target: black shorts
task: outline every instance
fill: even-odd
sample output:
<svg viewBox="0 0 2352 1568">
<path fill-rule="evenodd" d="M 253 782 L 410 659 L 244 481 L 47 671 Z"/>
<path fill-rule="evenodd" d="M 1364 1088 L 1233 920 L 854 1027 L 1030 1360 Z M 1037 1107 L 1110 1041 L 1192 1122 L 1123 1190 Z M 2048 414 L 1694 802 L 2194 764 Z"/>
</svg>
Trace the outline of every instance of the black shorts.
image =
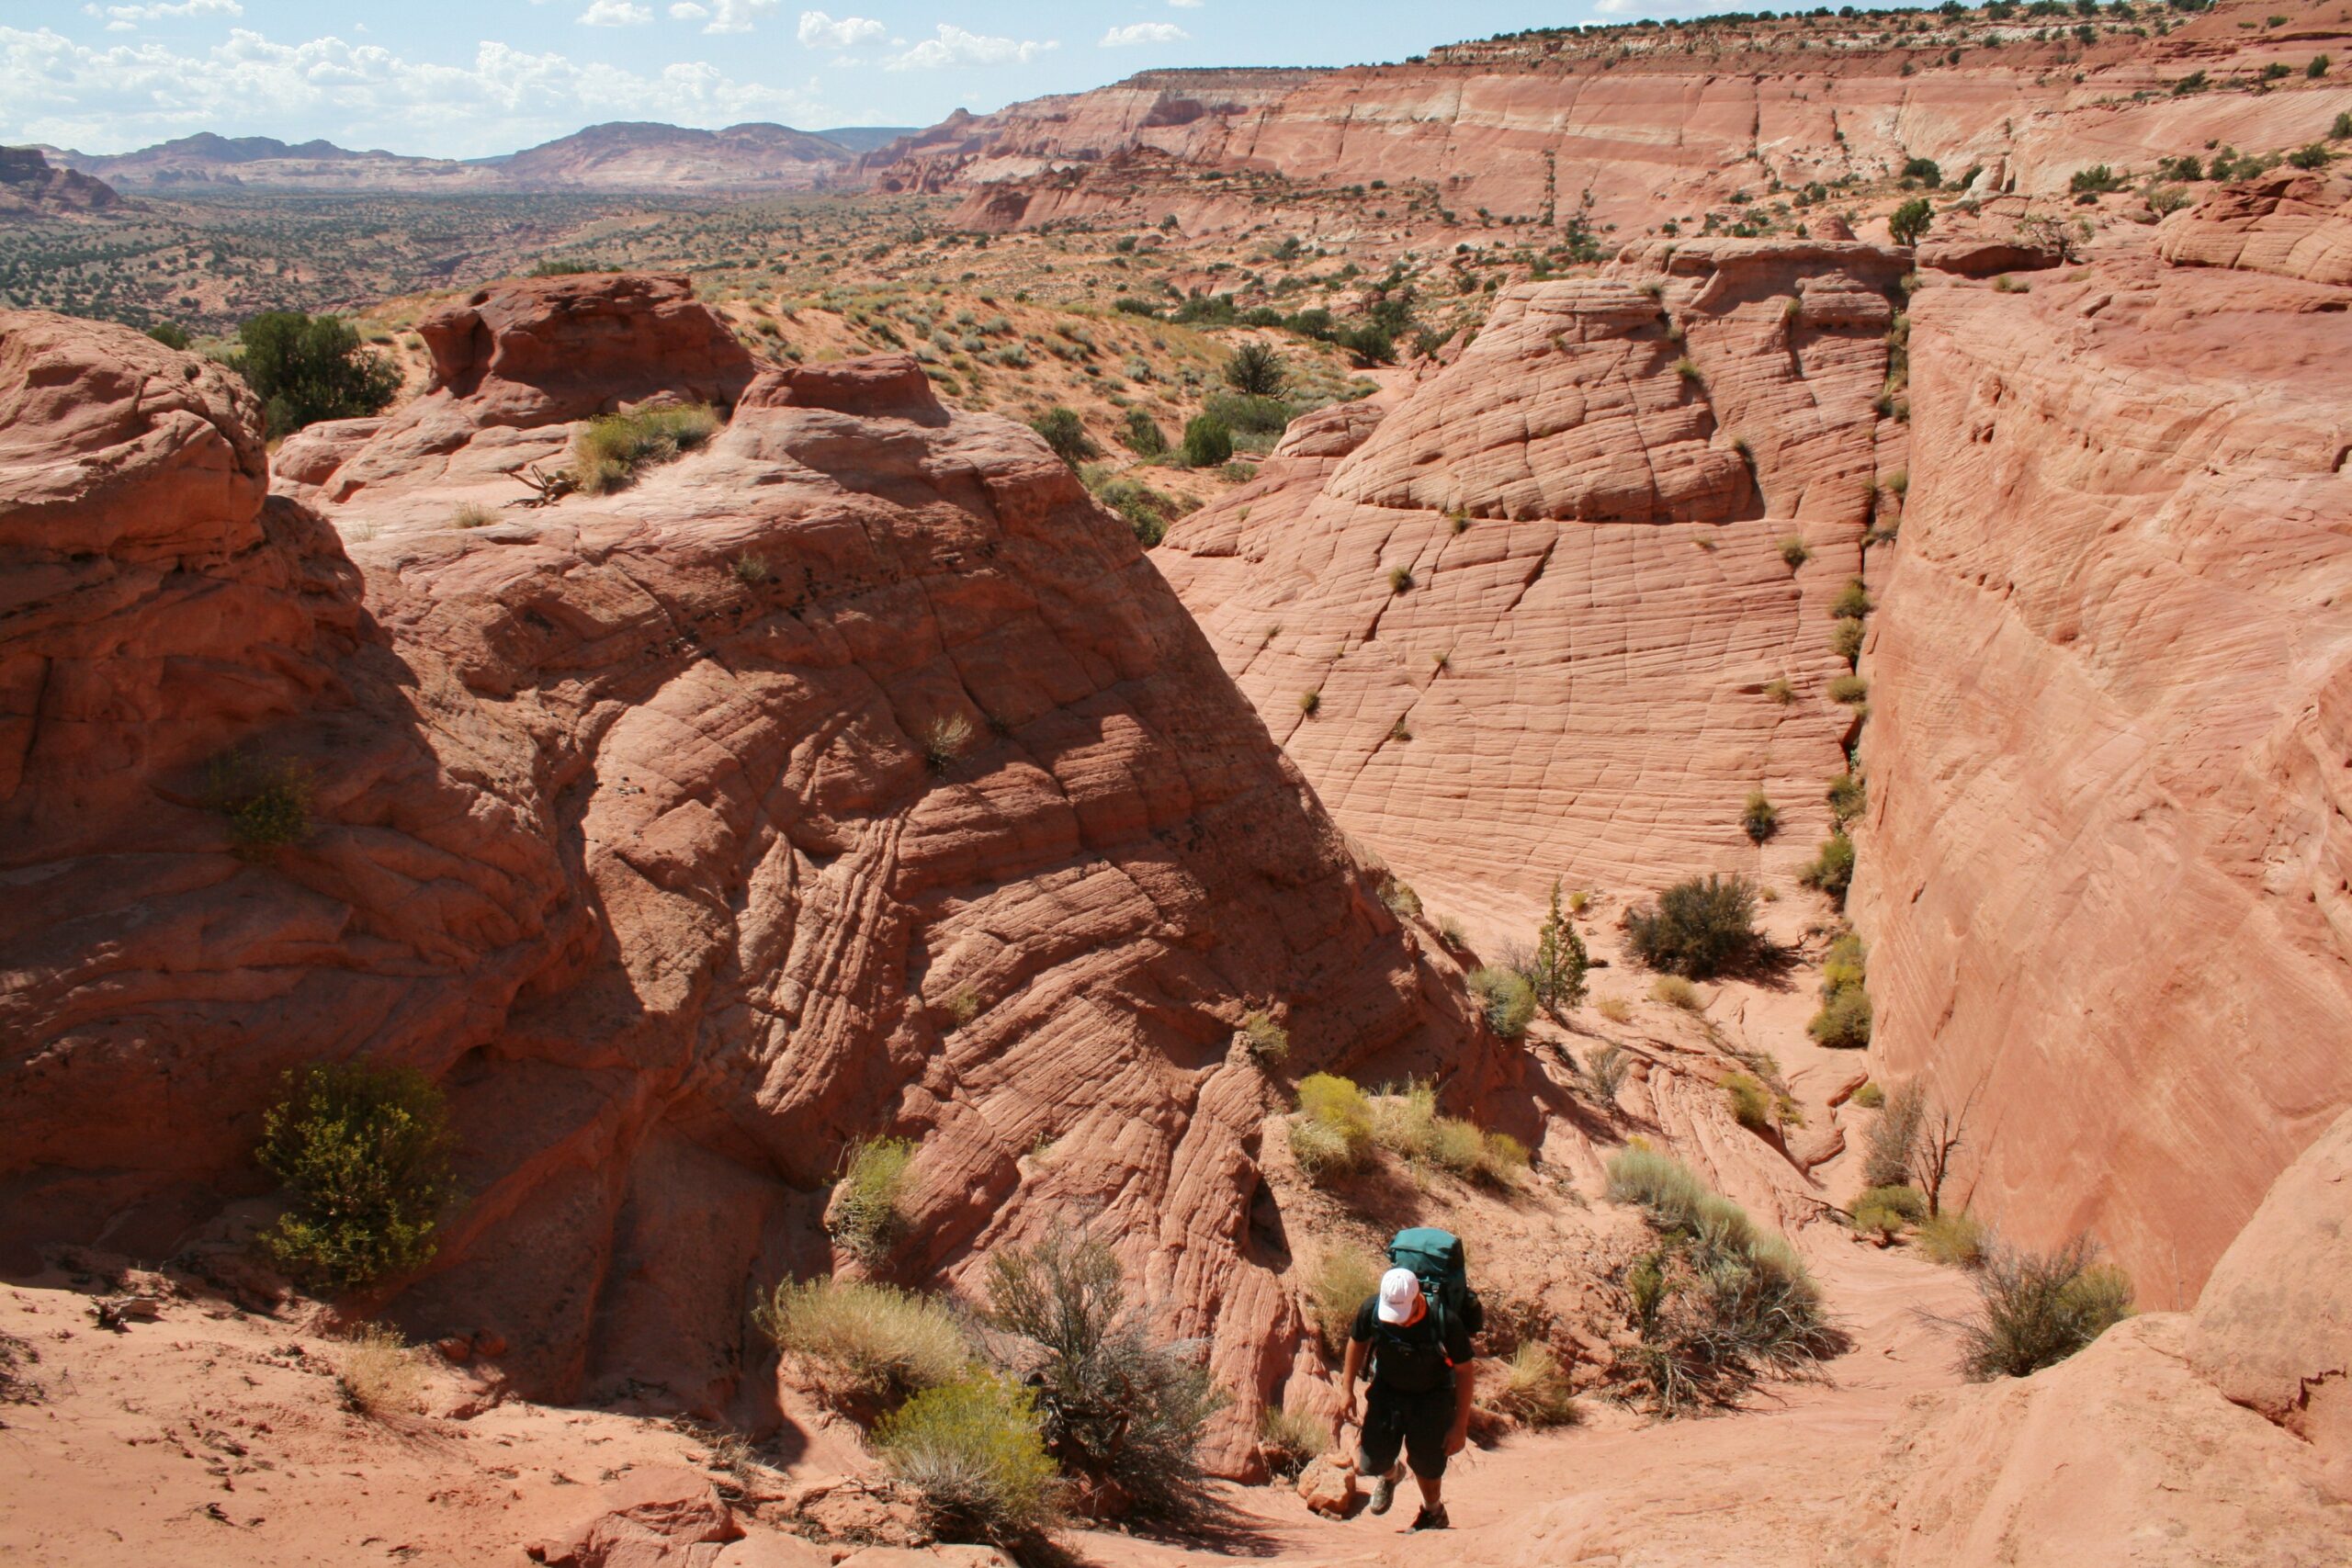
<svg viewBox="0 0 2352 1568">
<path fill-rule="evenodd" d="M 1419 1393 L 1391 1391 L 1375 1381 L 1369 1385 L 1362 1430 L 1361 1472 L 1370 1477 L 1386 1473 L 1395 1464 L 1401 1448 L 1406 1453 L 1413 1474 L 1429 1480 L 1442 1476 L 1447 1464 L 1446 1444 L 1456 1413 L 1457 1394 L 1452 1387 Z"/>
</svg>

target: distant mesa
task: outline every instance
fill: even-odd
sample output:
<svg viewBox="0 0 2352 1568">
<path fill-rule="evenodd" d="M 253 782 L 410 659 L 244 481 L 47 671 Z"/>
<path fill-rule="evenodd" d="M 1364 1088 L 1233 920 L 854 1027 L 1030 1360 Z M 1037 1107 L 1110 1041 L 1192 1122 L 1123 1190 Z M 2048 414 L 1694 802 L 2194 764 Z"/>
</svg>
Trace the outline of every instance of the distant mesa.
<svg viewBox="0 0 2352 1568">
<path fill-rule="evenodd" d="M 119 193 L 104 181 L 73 169 L 53 165 L 41 148 L 0 148 L 0 222 L 16 220 L 106 211 L 122 205 Z"/>
</svg>

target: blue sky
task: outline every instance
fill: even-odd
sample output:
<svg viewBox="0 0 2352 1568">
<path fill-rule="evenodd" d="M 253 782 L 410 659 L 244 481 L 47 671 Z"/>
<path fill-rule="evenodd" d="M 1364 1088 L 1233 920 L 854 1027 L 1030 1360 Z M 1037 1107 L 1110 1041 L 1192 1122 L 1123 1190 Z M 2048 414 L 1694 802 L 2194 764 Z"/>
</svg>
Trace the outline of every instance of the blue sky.
<svg viewBox="0 0 2352 1568">
<path fill-rule="evenodd" d="M 710 127 L 759 118 L 796 125 L 932 124 L 960 106 L 980 113 L 1024 97 L 1095 86 L 1153 65 L 1341 64 L 1402 58 L 1439 43 L 1531 27 L 1708 10 L 1753 0 L 1468 0 L 1435 6 L 1419 0 L 1033 0 L 979 5 L 940 0 L 827 0 L 823 9 L 786 0 L 0 0 L 0 142 L 41 141 L 93 152 L 118 152 L 203 130 L 461 158 L 511 151 L 605 119 L 653 119 Z"/>
</svg>

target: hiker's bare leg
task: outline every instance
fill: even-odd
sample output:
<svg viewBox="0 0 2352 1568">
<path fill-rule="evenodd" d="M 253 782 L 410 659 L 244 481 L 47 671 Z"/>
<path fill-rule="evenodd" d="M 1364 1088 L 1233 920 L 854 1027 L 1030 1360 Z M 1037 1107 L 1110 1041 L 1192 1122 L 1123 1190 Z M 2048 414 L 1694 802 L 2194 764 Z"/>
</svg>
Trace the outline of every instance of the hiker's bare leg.
<svg viewBox="0 0 2352 1568">
<path fill-rule="evenodd" d="M 1425 1506 L 1433 1510 L 1442 1506 L 1442 1477 L 1415 1476 Z"/>
</svg>

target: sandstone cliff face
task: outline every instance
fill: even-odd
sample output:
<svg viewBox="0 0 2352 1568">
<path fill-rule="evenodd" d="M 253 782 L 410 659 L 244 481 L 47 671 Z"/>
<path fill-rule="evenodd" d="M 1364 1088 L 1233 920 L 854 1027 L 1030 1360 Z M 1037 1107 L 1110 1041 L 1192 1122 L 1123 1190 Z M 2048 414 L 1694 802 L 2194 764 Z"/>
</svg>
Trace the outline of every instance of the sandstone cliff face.
<svg viewBox="0 0 2352 1568">
<path fill-rule="evenodd" d="M 1175 527 L 1154 558 L 1209 633 L 1224 660 L 1340 819 L 1451 910 L 1505 919 L 1515 931 L 1553 881 L 1641 891 L 1702 870 L 1792 870 L 1826 829 L 1824 784 L 1839 771 L 1851 716 L 1823 694 L 1843 665 L 1829 650 L 1830 601 L 1859 564 L 1882 473 L 1901 467 L 1895 428 L 1876 416 L 1902 254 L 1860 244 L 1699 242 L 1660 256 L 1631 255 L 1617 276 L 1513 288 L 1463 356 L 1381 421 L 1333 413 L 1295 427 L 1256 482 Z M 1738 825 L 1747 794 L 1760 786 L 1783 810 L 1781 834 L 1759 852 Z M 1793 537 L 1810 557 L 1792 569 L 1781 551 Z"/>
<path fill-rule="evenodd" d="M 130 1253 L 169 1254 L 262 1181 L 246 1154 L 282 1068 L 322 1055 L 413 1062 L 446 1084 L 460 1124 L 465 1200 L 432 1267 L 388 1303 L 412 1333 L 495 1326 L 526 1393 L 620 1396 L 762 1419 L 745 1288 L 827 1265 L 822 1191 L 846 1143 L 888 1131 L 920 1139 L 899 1278 L 962 1279 L 992 1247 L 1093 1216 L 1171 1334 L 1214 1336 L 1218 1376 L 1248 1403 L 1288 1370 L 1297 1333 L 1279 1217 L 1259 1197 L 1255 1141 L 1276 1087 L 1231 1039 L 1249 1005 L 1286 1016 L 1299 1065 L 1440 1075 L 1480 1093 L 1499 1071 L 1131 538 L 1025 429 L 939 409 L 910 360 L 763 375 L 712 446 L 617 495 L 468 533 L 433 525 L 433 470 L 357 490 L 393 523 L 345 507 L 331 524 L 288 495 L 268 498 L 252 400 L 214 368 L 120 330 L 13 314 L 0 318 L 0 544 L 11 592 L 0 635 L 7 913 L 0 929 L 0 1246 L 100 1238 Z M 208 795 L 208 767 L 232 750 L 308 778 L 312 827 L 300 843 L 241 858 Z M 511 435 L 491 378 L 433 397 L 450 463 L 486 462 Z M 544 285 L 474 303 L 496 367 L 578 365 L 560 341 L 535 361 L 504 322 L 550 321 Z M 346 435 L 325 478 L 408 451 L 416 423 Z"/>
<path fill-rule="evenodd" d="M 1896 1074 L 1925 1073 L 1952 1103 L 1978 1092 L 1972 1124 L 1983 1168 L 1973 1201 L 2026 1243 L 2090 1227 L 2130 1266 L 2148 1304 L 2186 1305 L 2274 1178 L 2352 1099 L 2343 1021 L 2352 1010 L 2352 599 L 2344 408 L 2352 395 L 2352 295 L 2339 286 L 2125 255 L 2019 294 L 1932 287 L 1913 301 L 1912 480 L 1901 539 L 1866 660 L 1874 709 L 1861 745 L 1872 801 L 1853 908 L 1869 939 L 1879 1049 Z M 2165 233 L 2166 249 L 2236 220 L 2255 195 L 2239 191 Z M 2307 229 L 2298 254 L 2321 255 L 2335 242 Z"/>
</svg>

